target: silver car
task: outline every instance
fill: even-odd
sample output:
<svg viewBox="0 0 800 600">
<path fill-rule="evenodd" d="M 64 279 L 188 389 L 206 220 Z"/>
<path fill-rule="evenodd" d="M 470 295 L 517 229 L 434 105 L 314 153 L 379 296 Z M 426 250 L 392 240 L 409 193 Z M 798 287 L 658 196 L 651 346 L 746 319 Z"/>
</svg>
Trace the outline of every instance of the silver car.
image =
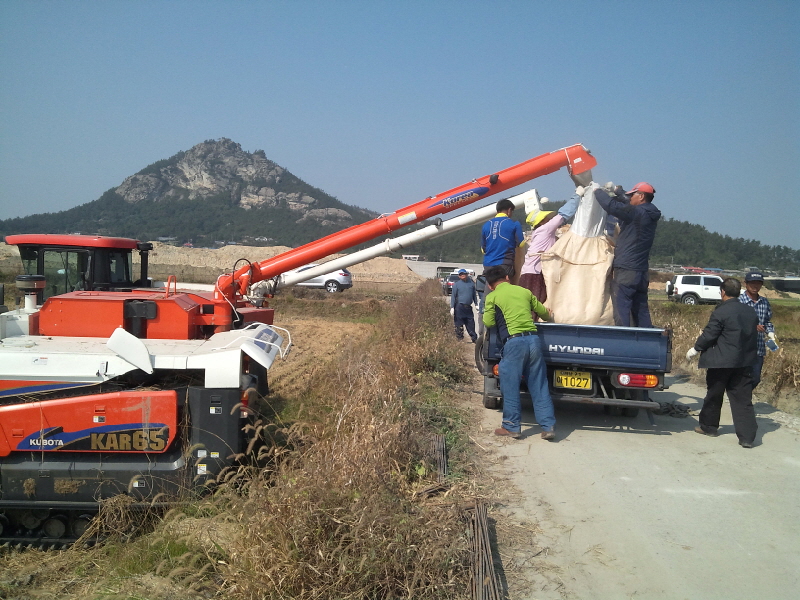
<svg viewBox="0 0 800 600">
<path fill-rule="evenodd" d="M 341 292 L 352 287 L 352 274 L 345 268 L 343 268 L 296 284 L 296 286 L 323 289 L 331 293 Z M 317 266 L 319 265 L 315 263 L 306 265 L 292 272 L 296 274 Z"/>
</svg>

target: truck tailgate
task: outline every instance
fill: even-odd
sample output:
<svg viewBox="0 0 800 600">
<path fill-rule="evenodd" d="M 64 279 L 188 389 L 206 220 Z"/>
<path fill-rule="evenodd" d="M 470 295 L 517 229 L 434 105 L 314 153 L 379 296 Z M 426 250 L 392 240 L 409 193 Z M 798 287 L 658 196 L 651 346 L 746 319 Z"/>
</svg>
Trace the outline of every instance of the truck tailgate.
<svg viewBox="0 0 800 600">
<path fill-rule="evenodd" d="M 634 369 L 649 371 L 667 372 L 671 370 L 671 331 L 666 329 L 607 326 L 576 325 L 552 323 L 537 323 L 537 329 L 542 343 L 545 359 L 548 364 L 572 365 L 577 364 L 594 367 Z"/>
</svg>

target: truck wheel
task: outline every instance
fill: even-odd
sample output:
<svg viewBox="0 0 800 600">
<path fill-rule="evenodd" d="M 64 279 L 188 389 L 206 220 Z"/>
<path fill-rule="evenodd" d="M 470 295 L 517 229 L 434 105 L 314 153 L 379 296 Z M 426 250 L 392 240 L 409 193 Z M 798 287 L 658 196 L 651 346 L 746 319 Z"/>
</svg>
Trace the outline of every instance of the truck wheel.
<svg viewBox="0 0 800 600">
<path fill-rule="evenodd" d="M 487 372 L 488 366 L 486 358 L 484 356 L 484 351 L 485 339 L 484 335 L 479 334 L 476 341 L 474 354 L 476 369 L 482 374 Z"/>
<path fill-rule="evenodd" d="M 694 305 L 698 304 L 698 297 L 693 294 L 687 294 L 682 297 L 681 301 L 683 304 L 690 305 Z"/>
<path fill-rule="evenodd" d="M 340 287 L 339 283 L 333 280 L 332 280 L 325 282 L 325 288 L 327 292 L 331 293 L 335 293 L 341 291 L 341 287 Z"/>
<path fill-rule="evenodd" d="M 603 408 L 605 414 L 611 416 L 617 417 L 622 415 L 623 408 L 618 406 L 608 405 L 604 405 Z"/>
<path fill-rule="evenodd" d="M 495 409 L 499 407 L 500 403 L 500 399 L 496 395 L 498 391 L 497 379 L 489 377 L 484 377 L 484 383 L 483 404 L 486 409 Z"/>
</svg>

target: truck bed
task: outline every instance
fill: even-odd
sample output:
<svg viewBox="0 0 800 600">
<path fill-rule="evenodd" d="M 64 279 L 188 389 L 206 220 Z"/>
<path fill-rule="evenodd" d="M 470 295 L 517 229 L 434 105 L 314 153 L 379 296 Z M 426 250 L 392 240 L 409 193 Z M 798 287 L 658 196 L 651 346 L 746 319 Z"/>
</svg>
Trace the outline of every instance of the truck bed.
<svg viewBox="0 0 800 600">
<path fill-rule="evenodd" d="M 537 323 L 537 331 L 542 343 L 552 399 L 601 404 L 611 407 L 623 407 L 655 409 L 658 405 L 649 400 L 647 391 L 664 389 L 664 374 L 672 369 L 672 333 L 670 329 Z M 495 328 L 490 328 L 486 339 L 481 341 L 476 349 L 476 363 L 484 378 L 484 405 L 488 408 L 495 408 L 501 397 L 497 379 L 492 370 L 501 358 L 501 348 Z M 625 388 L 616 380 L 622 373 L 656 375 L 657 383 L 646 388 L 629 385 Z M 556 386 L 557 374 L 564 374 L 582 375 L 585 382 L 591 380 L 591 384 L 581 389 L 565 388 L 563 383 Z M 523 396 L 528 393 L 523 384 Z"/>
</svg>

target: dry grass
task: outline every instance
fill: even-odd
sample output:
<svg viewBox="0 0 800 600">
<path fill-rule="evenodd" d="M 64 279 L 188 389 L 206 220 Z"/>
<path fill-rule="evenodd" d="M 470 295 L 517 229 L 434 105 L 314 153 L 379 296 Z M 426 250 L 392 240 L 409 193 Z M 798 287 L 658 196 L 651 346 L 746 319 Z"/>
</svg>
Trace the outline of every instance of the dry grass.
<svg viewBox="0 0 800 600">
<path fill-rule="evenodd" d="M 774 353 L 768 351 L 762 372 L 762 383 L 758 390 L 767 393 L 767 398 L 773 405 L 781 407 L 783 394 L 795 395 L 800 392 L 800 305 L 782 305 L 773 303 L 773 321 L 781 348 Z M 685 361 L 685 354 L 702 332 L 714 307 L 710 306 L 689 306 L 668 302 L 651 303 L 651 311 L 654 324 L 660 327 L 671 327 L 673 331 L 673 370 L 690 375 L 693 381 L 699 384 L 704 384 L 705 370 L 698 369 L 695 362 L 690 364 Z"/>
<path fill-rule="evenodd" d="M 361 349 L 318 370 L 312 393 L 304 402 L 306 414 L 280 432 L 286 436 L 285 450 L 249 483 L 244 494 L 232 496 L 227 510 L 249 534 L 226 552 L 220 587 L 226 596 L 240 598 L 393 598 L 459 597 L 466 593 L 467 561 L 466 529 L 454 507 L 418 503 L 414 492 L 436 481 L 430 461 L 431 409 L 419 395 L 421 380 L 449 377 L 434 370 L 447 364 L 447 314 L 443 303 L 423 292 L 400 299 L 384 330 L 390 332 L 372 340 L 360 340 Z M 451 379 L 459 374 L 458 367 L 451 367 Z M 398 338 L 403 340 L 401 353 Z"/>
<path fill-rule="evenodd" d="M 436 282 L 414 294 L 398 297 L 378 333 L 348 340 L 350 351 L 320 357 L 301 394 L 273 420 L 254 424 L 260 439 L 268 443 L 252 445 L 253 464 L 229 474 L 212 496 L 169 512 L 151 533 L 124 543 L 115 535 L 98 548 L 61 553 L 44 563 L 35 551 L 0 558 L 0 597 L 80 597 L 171 598 L 220 597 L 236 599 L 465 598 L 469 596 L 469 549 L 466 524 L 457 508 L 466 485 L 451 477 L 446 498 L 425 499 L 415 493 L 437 482 L 430 449 L 432 433 L 445 433 L 453 462 L 460 460 L 461 415 L 447 400 L 447 390 L 470 374 L 458 346 L 452 343 L 451 322 Z M 106 533 L 125 529 L 122 506 L 108 506 Z M 463 473 L 464 465 L 453 464 L 452 470 Z"/>
</svg>

